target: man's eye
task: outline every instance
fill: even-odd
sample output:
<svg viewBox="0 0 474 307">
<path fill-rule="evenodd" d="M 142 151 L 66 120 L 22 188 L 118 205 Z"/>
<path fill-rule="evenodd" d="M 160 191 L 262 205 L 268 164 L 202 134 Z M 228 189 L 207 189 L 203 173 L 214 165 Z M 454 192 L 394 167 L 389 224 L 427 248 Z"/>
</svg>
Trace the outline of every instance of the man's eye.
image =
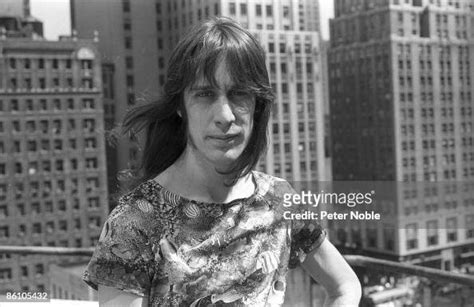
<svg viewBox="0 0 474 307">
<path fill-rule="evenodd" d="M 212 97 L 214 96 L 214 92 L 212 91 L 203 91 L 199 92 L 195 95 L 198 97 Z"/>
<path fill-rule="evenodd" d="M 249 93 L 243 90 L 232 90 L 229 92 L 229 96 L 234 97 L 244 97 L 249 95 Z"/>
</svg>

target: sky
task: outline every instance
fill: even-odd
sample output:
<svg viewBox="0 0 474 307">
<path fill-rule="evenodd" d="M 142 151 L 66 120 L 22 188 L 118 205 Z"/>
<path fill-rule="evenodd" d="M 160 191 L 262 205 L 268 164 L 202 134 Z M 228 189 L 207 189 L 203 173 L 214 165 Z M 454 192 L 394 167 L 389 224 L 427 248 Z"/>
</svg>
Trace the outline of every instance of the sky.
<svg viewBox="0 0 474 307">
<path fill-rule="evenodd" d="M 69 0 L 30 0 L 31 10 L 31 14 L 35 17 L 43 21 L 44 35 L 47 39 L 56 40 L 59 35 L 70 35 L 71 32 L 70 27 L 70 15 Z M 333 17 L 334 13 L 333 4 L 333 0 L 318 0 L 320 4 L 321 19 L 322 25 L 322 34 L 325 39 L 328 39 L 329 34 L 328 23 L 328 19 Z M 101 0 L 93 0 L 97 2 Z"/>
</svg>

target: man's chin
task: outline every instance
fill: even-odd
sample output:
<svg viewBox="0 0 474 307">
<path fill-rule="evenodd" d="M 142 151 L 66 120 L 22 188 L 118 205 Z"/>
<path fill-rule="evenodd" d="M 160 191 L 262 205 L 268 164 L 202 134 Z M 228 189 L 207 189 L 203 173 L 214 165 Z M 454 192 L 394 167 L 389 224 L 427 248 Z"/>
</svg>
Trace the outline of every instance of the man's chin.
<svg viewBox="0 0 474 307">
<path fill-rule="evenodd" d="M 231 169 L 235 164 L 237 160 L 240 156 L 242 152 L 241 151 L 237 152 L 230 151 L 222 153 L 219 156 L 214 159 L 215 164 L 218 168 L 219 169 Z"/>
</svg>

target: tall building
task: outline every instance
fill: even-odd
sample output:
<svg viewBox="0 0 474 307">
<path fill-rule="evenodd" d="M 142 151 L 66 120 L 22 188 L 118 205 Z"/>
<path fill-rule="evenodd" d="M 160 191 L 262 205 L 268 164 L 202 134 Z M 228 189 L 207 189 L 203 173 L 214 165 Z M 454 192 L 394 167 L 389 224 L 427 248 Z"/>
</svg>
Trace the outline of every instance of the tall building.
<svg viewBox="0 0 474 307">
<path fill-rule="evenodd" d="M 119 126 L 128 109 L 137 103 L 156 100 L 159 95 L 161 85 L 164 81 L 164 71 L 163 44 L 158 38 L 156 23 L 155 2 L 150 0 L 98 1 L 90 1 L 70 0 L 71 29 L 80 38 L 92 37 L 97 32 L 99 37 L 98 48 L 101 55 L 104 86 L 104 104 L 107 130 L 110 130 Z M 122 137 L 119 128 L 111 132 L 107 149 L 108 175 L 109 189 L 111 196 L 111 209 L 114 205 L 114 199 L 120 194 L 121 184 L 118 177 L 127 178 L 127 170 L 138 168 L 140 157 L 140 149 L 133 136 Z"/>
<path fill-rule="evenodd" d="M 312 0 L 287 0 L 283 1 L 269 0 L 254 1 L 246 0 L 232 1 L 216 0 L 194 1 L 189 0 L 177 1 L 122 0 L 118 1 L 71 2 L 72 27 L 80 36 L 89 36 L 97 29 L 100 38 L 99 47 L 105 61 L 114 66 L 116 124 L 120 122 L 126 109 L 137 100 L 144 99 L 148 100 L 156 98 L 165 79 L 167 61 L 172 49 L 189 27 L 211 16 L 228 16 L 235 19 L 257 36 L 267 52 L 268 69 L 278 98 L 270 127 L 270 148 L 258 167 L 266 172 L 295 181 L 329 180 L 329 171 L 324 160 L 324 123 L 323 96 L 318 3 Z M 125 149 L 118 149 L 118 170 L 134 165 L 139 157 L 139 151 L 136 145 L 123 145 Z"/>
<path fill-rule="evenodd" d="M 39 34 L 15 29 L 20 28 L 25 23 L 22 17 L 7 19 L 0 17 L 0 80 L 0 245 L 84 247 L 94 246 L 99 237 L 104 218 L 108 214 L 102 98 L 101 62 L 94 40 L 79 40 L 75 38 L 65 38 L 59 41 L 49 41 L 39 38 Z M 0 258 L 0 291 L 43 291 L 49 288 L 48 265 L 62 259 L 49 256 L 25 256 L 1 253 Z"/>
<path fill-rule="evenodd" d="M 335 180 L 367 180 L 392 182 L 392 188 L 378 204 L 384 221 L 347 224 L 339 223 L 340 243 L 352 244 L 368 252 L 395 259 L 448 269 L 466 262 L 474 263 L 474 198 L 472 192 L 474 180 L 474 139 L 473 135 L 474 81 L 474 27 L 474 2 L 467 0 L 371 0 L 351 1 L 335 0 L 335 17 L 330 23 L 331 43 L 328 56 L 332 139 L 333 176 Z"/>
<path fill-rule="evenodd" d="M 25 17 L 30 16 L 30 0 L 0 0 L 0 14 L 6 16 L 21 16 Z"/>
</svg>

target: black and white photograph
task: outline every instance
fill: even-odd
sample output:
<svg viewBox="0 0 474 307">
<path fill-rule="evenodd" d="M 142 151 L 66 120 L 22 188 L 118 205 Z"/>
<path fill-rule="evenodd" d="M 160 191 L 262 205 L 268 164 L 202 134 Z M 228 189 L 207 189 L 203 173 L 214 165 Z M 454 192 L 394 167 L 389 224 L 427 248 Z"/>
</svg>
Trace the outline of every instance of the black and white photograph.
<svg viewBox="0 0 474 307">
<path fill-rule="evenodd" d="M 71 307 L 252 306 L 317 307 L 321 306 L 402 307 L 474 307 L 474 0 L 0 0 L 0 307 Z"/>
</svg>

